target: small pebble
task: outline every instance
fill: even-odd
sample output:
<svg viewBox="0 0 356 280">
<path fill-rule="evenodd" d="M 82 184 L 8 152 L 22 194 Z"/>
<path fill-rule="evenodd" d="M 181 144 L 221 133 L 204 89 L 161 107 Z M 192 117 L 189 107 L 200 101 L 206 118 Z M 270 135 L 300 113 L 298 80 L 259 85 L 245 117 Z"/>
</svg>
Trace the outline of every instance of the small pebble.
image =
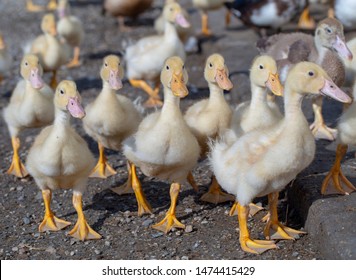
<svg viewBox="0 0 356 280">
<path fill-rule="evenodd" d="M 209 222 L 206 220 L 204 220 L 200 223 L 203 224 L 207 224 Z"/>
<path fill-rule="evenodd" d="M 152 233 L 152 238 L 157 238 L 164 235 L 163 234 L 162 232 L 158 232 L 153 234 Z"/>
<path fill-rule="evenodd" d="M 105 246 L 110 246 L 112 244 L 108 241 L 105 241 Z"/>
<path fill-rule="evenodd" d="M 181 260 L 189 260 L 188 256 L 183 256 L 182 255 Z"/>
<path fill-rule="evenodd" d="M 72 250 L 70 253 L 70 256 L 74 256 L 75 254 L 74 250 L 73 252 Z"/>
<path fill-rule="evenodd" d="M 50 246 L 48 247 L 47 247 L 45 251 L 51 254 L 55 254 L 56 253 L 56 249 L 54 247 Z"/>
<path fill-rule="evenodd" d="M 190 208 L 186 208 L 184 211 L 185 213 L 189 213 L 188 214 L 193 212 L 194 211 Z"/>
<path fill-rule="evenodd" d="M 18 191 L 22 191 L 23 189 L 23 187 L 21 186 L 19 186 L 15 189 Z"/>
<path fill-rule="evenodd" d="M 95 254 L 99 255 L 100 253 L 101 255 L 101 251 L 97 249 L 94 250 Z"/>
<path fill-rule="evenodd" d="M 292 255 L 292 257 L 296 257 L 300 254 L 297 252 L 293 252 Z"/>
<path fill-rule="evenodd" d="M 153 222 L 153 220 L 151 219 L 146 219 L 142 224 L 143 227 L 149 227 Z"/>
<path fill-rule="evenodd" d="M 18 251 L 18 247 L 13 247 L 12 250 L 13 252 L 17 252 Z"/>
<path fill-rule="evenodd" d="M 26 225 L 30 224 L 30 219 L 26 217 L 24 218 L 23 219 L 23 223 Z"/>
<path fill-rule="evenodd" d="M 193 230 L 193 226 L 191 225 L 187 225 L 185 229 L 185 232 L 188 233 L 192 232 Z"/>
</svg>

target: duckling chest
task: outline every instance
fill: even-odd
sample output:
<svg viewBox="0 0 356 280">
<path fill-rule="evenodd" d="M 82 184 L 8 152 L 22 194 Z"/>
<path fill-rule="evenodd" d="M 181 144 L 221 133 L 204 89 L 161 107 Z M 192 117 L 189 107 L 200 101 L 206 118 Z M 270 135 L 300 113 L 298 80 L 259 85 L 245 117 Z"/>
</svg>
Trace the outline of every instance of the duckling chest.
<svg viewBox="0 0 356 280">
<path fill-rule="evenodd" d="M 43 165 L 46 166 L 46 176 L 71 176 L 80 173 L 86 169 L 90 170 L 91 166 L 95 161 L 84 140 L 72 130 L 65 130 L 56 129 L 51 133 L 42 146 L 41 160 Z"/>
</svg>

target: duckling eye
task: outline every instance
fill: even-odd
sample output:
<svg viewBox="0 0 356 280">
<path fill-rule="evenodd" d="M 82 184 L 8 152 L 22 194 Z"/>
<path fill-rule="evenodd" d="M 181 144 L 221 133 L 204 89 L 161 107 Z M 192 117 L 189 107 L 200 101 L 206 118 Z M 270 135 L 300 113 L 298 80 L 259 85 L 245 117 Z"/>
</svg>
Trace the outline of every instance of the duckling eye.
<svg viewBox="0 0 356 280">
<path fill-rule="evenodd" d="M 209 67 L 212 68 L 213 66 L 213 64 L 211 63 L 209 63 Z"/>
<path fill-rule="evenodd" d="M 26 60 L 25 65 L 26 66 L 28 66 L 28 62 Z"/>
<path fill-rule="evenodd" d="M 185 68 L 184 64 L 182 67 L 183 71 Z"/>
<path fill-rule="evenodd" d="M 264 69 L 263 65 L 259 65 L 259 69 Z"/>
<path fill-rule="evenodd" d="M 166 70 L 169 70 L 170 69 L 168 65 L 166 65 Z"/>
<path fill-rule="evenodd" d="M 108 67 L 108 65 L 105 61 L 104 66 L 107 67 Z"/>
<path fill-rule="evenodd" d="M 60 93 L 62 96 L 64 93 L 64 92 L 61 88 Z"/>
<path fill-rule="evenodd" d="M 310 77 L 314 76 L 314 72 L 313 71 L 309 71 L 308 74 Z"/>
<path fill-rule="evenodd" d="M 327 33 L 331 34 L 332 32 L 333 31 L 329 28 L 326 28 Z"/>
<path fill-rule="evenodd" d="M 118 65 L 120 66 L 121 64 L 119 61 Z"/>
</svg>

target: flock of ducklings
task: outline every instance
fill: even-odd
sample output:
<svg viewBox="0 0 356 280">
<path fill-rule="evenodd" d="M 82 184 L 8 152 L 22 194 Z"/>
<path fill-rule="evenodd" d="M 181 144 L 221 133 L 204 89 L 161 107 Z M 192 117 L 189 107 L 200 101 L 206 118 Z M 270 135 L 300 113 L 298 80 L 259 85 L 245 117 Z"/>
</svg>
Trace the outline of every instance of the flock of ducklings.
<svg viewBox="0 0 356 280">
<path fill-rule="evenodd" d="M 84 32 L 79 18 L 68 15 L 68 0 L 59 0 L 57 9 L 61 19 L 56 23 L 54 14 L 45 14 L 40 25 L 44 34 L 33 40 L 29 53 L 24 55 L 20 67 L 22 79 L 18 83 L 3 114 L 11 136 L 14 155 L 8 173 L 20 178 L 31 175 L 42 192 L 45 209 L 44 217 L 38 231 L 57 231 L 67 227 L 70 223 L 55 216 L 50 207 L 52 191 L 58 189 L 73 189 L 73 203 L 78 215 L 77 222 L 69 234 L 81 240 L 102 238 L 87 224 L 82 208 L 82 198 L 89 177 L 106 178 L 117 173 L 107 161 L 104 148 L 123 152 L 127 160 L 128 178 L 125 184 L 112 190 L 119 194 L 134 193 L 137 200 L 139 216 L 153 212 L 136 173 L 137 166 L 146 175 L 170 182 L 171 205 L 163 219 L 152 227 L 167 234 L 172 228 L 185 228 L 176 216 L 175 211 L 181 184 L 188 182 L 197 191 L 192 172 L 199 159 L 208 158 L 213 174 L 211 186 L 201 199 L 213 203 L 235 201 L 230 213 L 238 215 L 241 248 L 246 252 L 260 253 L 276 247 L 274 239 L 294 239 L 304 232 L 289 228 L 279 222 L 277 208 L 279 192 L 314 160 L 316 137 L 338 141 L 335 163 L 322 184 L 322 194 L 326 193 L 331 179 L 337 193 L 346 194 L 356 189 L 340 170 L 340 163 L 350 144 L 356 144 L 356 107 L 355 102 L 345 110 L 338 123 L 337 131 L 325 126 L 321 112 L 322 97 L 327 96 L 344 103 L 351 103 L 352 99 L 340 89 L 345 79 L 345 65 L 351 67 L 352 53 L 346 44 L 342 24 L 334 18 L 326 18 L 316 26 L 315 36 L 298 33 L 279 34 L 261 39 L 258 44 L 261 55 L 254 59 L 250 68 L 251 100 L 232 109 L 224 97 L 224 91 L 233 87 L 223 56 L 214 53 L 205 60 L 204 76 L 210 91 L 209 98 L 196 102 L 183 114 L 180 109 L 180 100 L 189 94 L 187 87 L 188 75 L 184 65 L 186 54 L 179 32 L 190 27 L 186 11 L 175 1 L 167 1 L 160 19 L 163 31 L 160 35 L 145 37 L 127 48 L 124 59 L 127 65 L 126 74 L 131 84 L 144 90 L 150 96 L 144 106 L 163 106 L 158 110 L 145 116 L 135 103 L 116 92 L 123 87 L 124 70 L 121 57 L 110 55 L 104 57 L 100 73 L 103 88 L 94 101 L 83 108 L 81 98 L 74 81 L 64 80 L 57 84 L 56 71 L 74 56 L 68 67 L 79 66 L 79 48 Z M 266 240 L 251 240 L 247 224 L 248 216 L 261 209 L 252 203 L 253 198 L 268 195 L 269 212 L 264 232 Z M 45 127 L 36 138 L 28 153 L 25 165 L 20 160 L 18 151 L 20 146 L 19 134 L 24 128 Z M 85 132 L 98 143 L 99 155 L 97 162 L 85 142 L 70 125 L 70 117 L 82 119 Z M 301 109 L 301 101 L 306 94 L 312 95 L 315 121 L 310 127 Z M 203 10 L 203 33 L 209 34 L 205 12 L 211 8 L 220 7 L 224 1 L 194 0 Z M 1 65 L 9 64 L 4 42 L 0 39 Z M 42 79 L 43 70 L 54 73 L 49 87 Z M 273 96 L 284 96 L 284 115 L 279 109 Z M 126 14 L 116 10 L 115 16 L 138 16 L 133 12 Z M 31 1 L 27 1 L 29 10 L 40 10 Z M 163 86 L 164 100 L 159 97 L 159 85 Z M 130 1 L 125 3 L 145 2 L 148 8 L 153 1 Z M 107 0 L 104 8 L 109 9 L 113 1 Z"/>
</svg>

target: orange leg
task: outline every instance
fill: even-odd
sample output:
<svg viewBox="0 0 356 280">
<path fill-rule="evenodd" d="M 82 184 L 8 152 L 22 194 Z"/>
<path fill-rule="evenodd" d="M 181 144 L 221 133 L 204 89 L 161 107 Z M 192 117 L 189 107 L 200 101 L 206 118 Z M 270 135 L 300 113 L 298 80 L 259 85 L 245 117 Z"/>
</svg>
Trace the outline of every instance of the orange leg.
<svg viewBox="0 0 356 280">
<path fill-rule="evenodd" d="M 149 96 L 149 99 L 145 102 L 145 106 L 148 107 L 162 106 L 163 104 L 158 94 L 158 91 L 152 89 L 146 82 L 142 80 L 137 80 L 131 79 L 129 80 L 132 86 L 135 87 L 143 89 Z"/>
<path fill-rule="evenodd" d="M 47 9 L 50 10 L 55 10 L 57 9 L 57 5 L 56 0 L 49 0 L 49 2 L 47 6 Z"/>
<path fill-rule="evenodd" d="M 253 203 L 250 203 L 249 206 L 249 215 L 252 216 L 253 216 L 259 212 L 259 211 L 264 210 L 264 208 Z M 238 202 L 235 201 L 235 202 L 231 208 L 229 214 L 229 216 L 234 216 L 238 215 L 238 206 L 237 208 Z"/>
<path fill-rule="evenodd" d="M 209 29 L 208 22 L 208 14 L 205 12 L 203 12 L 201 17 L 202 19 L 202 34 L 206 36 L 211 36 L 212 34 L 211 30 Z"/>
<path fill-rule="evenodd" d="M 58 231 L 70 225 L 71 223 L 56 217 L 51 210 L 50 206 L 51 200 L 52 195 L 51 190 L 42 190 L 42 194 L 44 202 L 45 208 L 45 213 L 44 218 L 39 227 L 39 231 L 42 232 L 49 230 L 50 231 Z"/>
<path fill-rule="evenodd" d="M 51 88 L 55 90 L 58 84 L 57 81 L 57 70 L 53 70 L 52 73 L 52 77 L 50 83 Z"/>
<path fill-rule="evenodd" d="M 72 68 L 77 67 L 81 65 L 81 62 L 79 61 L 80 53 L 80 48 L 81 47 L 78 46 L 74 47 L 74 55 L 72 60 L 66 65 L 68 68 Z"/>
<path fill-rule="evenodd" d="M 96 239 L 101 239 L 101 235 L 96 232 L 90 227 L 85 218 L 82 208 L 82 195 L 80 194 L 74 193 L 73 196 L 73 204 L 75 209 L 76 209 L 78 217 L 77 221 L 74 227 L 69 233 L 72 237 L 76 238 L 83 241 L 85 240 Z"/>
<path fill-rule="evenodd" d="M 238 204 L 237 206 L 238 212 L 238 219 L 239 223 L 240 235 L 239 239 L 241 247 L 244 251 L 251 253 L 260 254 L 270 249 L 274 249 L 277 248 L 274 242 L 275 241 L 263 240 L 254 240 L 250 239 L 250 236 L 247 225 L 247 221 L 249 214 L 249 207 Z"/>
<path fill-rule="evenodd" d="M 194 176 L 193 178 L 192 172 L 189 172 L 187 178 L 187 180 L 192 187 L 197 193 L 199 189 L 199 188 L 195 181 Z"/>
<path fill-rule="evenodd" d="M 32 0 L 26 0 L 26 7 L 27 11 L 33 12 L 37 12 L 45 10 L 44 9 L 44 7 L 37 5 L 34 4 Z"/>
<path fill-rule="evenodd" d="M 116 193 L 120 195 L 126 194 L 130 194 L 134 193 L 134 191 L 132 187 L 132 179 L 131 164 L 128 162 L 127 161 L 128 177 L 127 182 L 126 182 L 122 185 L 121 186 L 112 188 L 111 190 Z"/>
<path fill-rule="evenodd" d="M 336 139 L 337 131 L 336 129 L 329 128 L 329 127 L 325 125 L 323 116 L 322 115 L 322 104 L 323 100 L 322 97 L 317 97 L 317 98 L 313 100 L 313 105 L 312 103 L 314 114 L 314 122 L 310 127 L 315 138 L 320 139 L 324 139 L 332 141 Z"/>
<path fill-rule="evenodd" d="M 170 191 L 171 205 L 166 214 L 165 218 L 160 222 L 151 227 L 155 229 L 163 232 L 167 234 L 173 227 L 176 228 L 185 228 L 185 225 L 178 221 L 175 214 L 176 210 L 176 206 L 178 197 L 180 191 L 180 187 L 181 187 L 179 183 L 172 183 L 170 189 Z"/>
<path fill-rule="evenodd" d="M 215 204 L 222 203 L 228 201 L 234 201 L 235 199 L 235 197 L 233 195 L 225 193 L 221 190 L 221 188 L 218 183 L 215 176 L 213 176 L 211 185 L 209 188 L 208 192 L 204 194 L 201 198 L 201 200 Z"/>
<path fill-rule="evenodd" d="M 310 16 L 309 7 L 308 7 L 304 9 L 299 19 L 298 23 L 298 27 L 301 29 L 315 29 L 316 24 L 312 17 Z"/>
<path fill-rule="evenodd" d="M 340 144 L 337 147 L 335 161 L 333 166 L 324 180 L 322 184 L 321 193 L 324 194 L 335 193 L 347 195 L 351 192 L 356 190 L 355 186 L 347 179 L 341 170 L 341 162 L 347 151 L 348 147 L 349 146 Z M 332 179 L 334 186 L 334 190 L 330 189 L 328 190 L 329 183 L 331 179 Z M 348 188 L 347 191 L 343 188 L 343 184 L 344 185 Z"/>
<path fill-rule="evenodd" d="M 27 176 L 29 174 L 28 173 L 25 167 L 21 161 L 19 157 L 18 151 L 20 147 L 20 142 L 19 138 L 15 137 L 12 137 L 13 156 L 11 165 L 7 171 L 8 174 L 10 174 L 14 175 L 19 178 L 23 178 Z"/>
<path fill-rule="evenodd" d="M 90 177 L 101 178 L 106 178 L 110 176 L 114 175 L 117 173 L 107 162 L 107 160 L 104 151 L 104 146 L 100 143 L 98 143 L 99 154 L 99 158 L 97 163 L 92 172 L 90 175 Z"/>
<path fill-rule="evenodd" d="M 282 239 L 293 240 L 298 237 L 299 237 L 300 234 L 305 234 L 306 232 L 294 230 L 294 229 L 287 227 L 281 224 L 278 220 L 278 215 L 277 211 L 278 199 L 279 194 L 277 191 L 276 193 L 272 193 L 268 195 L 269 205 L 269 209 L 270 215 L 265 228 L 264 230 L 264 234 L 267 240 L 268 239 Z"/>
<path fill-rule="evenodd" d="M 147 201 L 143 192 L 141 184 L 138 178 L 136 172 L 136 168 L 135 166 L 132 162 L 130 166 L 131 168 L 132 188 L 133 188 L 136 198 L 138 205 L 138 216 L 142 216 L 144 214 L 150 214 L 152 213 L 152 209 L 150 205 Z"/>
</svg>

